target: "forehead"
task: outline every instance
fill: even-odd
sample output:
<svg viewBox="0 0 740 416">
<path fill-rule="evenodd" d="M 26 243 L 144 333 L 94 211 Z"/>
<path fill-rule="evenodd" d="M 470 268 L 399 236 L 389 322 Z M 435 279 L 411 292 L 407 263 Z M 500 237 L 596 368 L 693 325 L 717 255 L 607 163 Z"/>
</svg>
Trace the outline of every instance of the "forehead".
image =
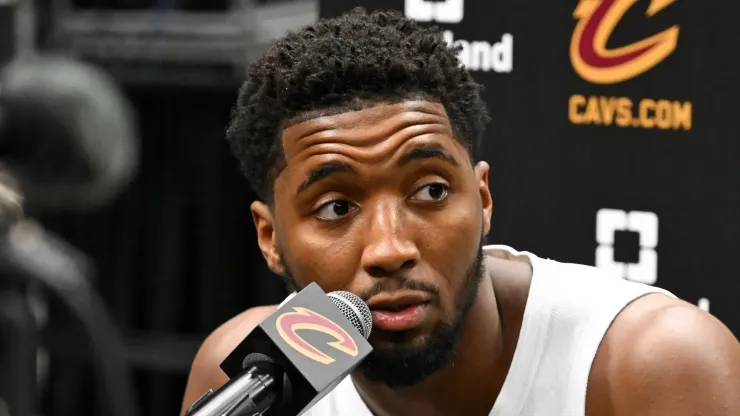
<svg viewBox="0 0 740 416">
<path fill-rule="evenodd" d="M 348 151 L 356 156 L 361 156 L 351 150 L 358 150 L 381 157 L 387 152 L 378 151 L 378 147 L 395 147 L 410 139 L 425 137 L 439 145 L 455 146 L 451 124 L 443 104 L 427 101 L 405 101 L 398 103 L 380 104 L 360 110 L 325 116 L 321 116 L 292 125 L 282 131 L 282 143 L 287 164 L 302 162 L 316 156 L 338 152 L 340 155 Z"/>
</svg>

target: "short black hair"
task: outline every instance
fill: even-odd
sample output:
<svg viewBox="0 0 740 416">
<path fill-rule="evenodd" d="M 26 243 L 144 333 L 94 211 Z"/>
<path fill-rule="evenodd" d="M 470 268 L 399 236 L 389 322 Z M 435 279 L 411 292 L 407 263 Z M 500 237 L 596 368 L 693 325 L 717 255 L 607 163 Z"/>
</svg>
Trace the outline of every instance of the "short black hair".
<svg viewBox="0 0 740 416">
<path fill-rule="evenodd" d="M 291 124 L 317 116 L 361 109 L 382 102 L 398 102 L 409 99 L 424 99 L 439 102 L 445 107 L 457 140 L 464 144 L 472 159 L 476 160 L 484 130 L 490 118 L 486 106 L 481 97 L 482 86 L 475 82 L 457 58 L 460 48 L 447 45 L 438 27 L 424 27 L 394 11 L 377 11 L 370 13 L 361 8 L 357 8 L 339 17 L 319 20 L 314 24 L 278 39 L 249 69 L 247 79 L 241 88 L 226 135 L 232 152 L 238 159 L 245 174 L 259 198 L 268 203 L 272 202 L 274 180 L 284 164 L 281 131 Z"/>
</svg>

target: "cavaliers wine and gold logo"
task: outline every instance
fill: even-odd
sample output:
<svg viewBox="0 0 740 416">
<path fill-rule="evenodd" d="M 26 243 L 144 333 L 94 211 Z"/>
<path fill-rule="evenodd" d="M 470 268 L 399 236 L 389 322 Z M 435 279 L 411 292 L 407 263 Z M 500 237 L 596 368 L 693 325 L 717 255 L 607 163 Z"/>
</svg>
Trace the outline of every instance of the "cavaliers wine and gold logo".
<svg viewBox="0 0 740 416">
<path fill-rule="evenodd" d="M 318 313 L 302 307 L 293 307 L 293 312 L 282 313 L 276 320 L 276 329 L 283 340 L 299 353 L 313 360 L 323 364 L 330 364 L 336 360 L 320 350 L 300 336 L 297 331 L 301 330 L 316 331 L 329 335 L 336 340 L 327 344 L 335 349 L 353 357 L 357 356 L 359 352 L 358 347 L 351 335 L 338 324 Z"/>
<path fill-rule="evenodd" d="M 676 50 L 679 41 L 680 25 L 675 24 L 660 32 L 629 44 L 611 48 L 606 47 L 614 31 L 629 10 L 640 6 L 645 7 L 646 19 L 662 12 L 678 0 L 580 0 L 572 15 L 577 22 L 571 38 L 570 55 L 572 66 L 580 77 L 593 84 L 614 84 L 632 79 L 654 68 Z M 569 120 L 575 124 L 614 125 L 620 127 L 628 127 L 691 130 L 692 102 L 661 99 L 640 99 L 635 103 L 630 97 L 586 96 L 574 93 L 569 99 Z"/>
<path fill-rule="evenodd" d="M 676 49 L 679 35 L 679 26 L 675 25 L 659 33 L 633 43 L 612 49 L 607 48 L 607 44 L 614 30 L 629 9 L 636 4 L 639 0 L 582 0 L 574 12 L 574 16 L 578 21 L 571 40 L 570 53 L 573 67 L 582 78 L 590 82 L 600 84 L 610 84 L 624 81 L 644 73 L 662 61 Z M 651 0 L 646 12 L 646 16 L 650 17 L 663 10 L 676 0 Z"/>
</svg>

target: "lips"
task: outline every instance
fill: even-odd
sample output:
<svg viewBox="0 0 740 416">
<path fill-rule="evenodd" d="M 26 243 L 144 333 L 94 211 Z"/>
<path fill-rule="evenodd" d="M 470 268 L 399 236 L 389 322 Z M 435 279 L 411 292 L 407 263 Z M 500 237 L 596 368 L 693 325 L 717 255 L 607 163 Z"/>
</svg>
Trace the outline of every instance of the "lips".
<svg viewBox="0 0 740 416">
<path fill-rule="evenodd" d="M 379 295 L 370 299 L 368 305 L 372 312 L 374 327 L 382 330 L 391 331 L 404 331 L 409 330 L 419 325 L 423 320 L 426 315 L 427 308 L 430 298 L 420 293 L 404 293 L 406 294 L 385 295 Z"/>
<path fill-rule="evenodd" d="M 412 306 L 428 303 L 431 299 L 427 296 L 421 293 L 397 293 L 393 295 L 378 295 L 372 298 L 367 302 L 368 306 L 371 310 L 386 310 L 390 311 L 395 310 L 397 311 Z"/>
</svg>

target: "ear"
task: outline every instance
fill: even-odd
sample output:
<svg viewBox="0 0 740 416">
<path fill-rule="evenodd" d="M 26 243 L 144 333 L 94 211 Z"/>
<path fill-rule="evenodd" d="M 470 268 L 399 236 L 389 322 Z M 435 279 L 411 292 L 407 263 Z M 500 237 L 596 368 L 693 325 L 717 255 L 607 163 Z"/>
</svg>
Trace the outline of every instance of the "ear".
<svg viewBox="0 0 740 416">
<path fill-rule="evenodd" d="M 279 253 L 274 225 L 274 220 L 272 212 L 267 205 L 259 201 L 254 201 L 250 207 L 254 223 L 257 231 L 257 242 L 270 270 L 275 273 L 282 276 L 284 271 L 283 263 Z"/>
<path fill-rule="evenodd" d="M 482 161 L 477 163 L 474 169 L 474 173 L 477 181 L 483 210 L 484 230 L 484 235 L 487 235 L 490 230 L 491 224 L 491 219 L 493 208 L 493 202 L 489 187 L 489 165 L 485 162 Z"/>
</svg>

